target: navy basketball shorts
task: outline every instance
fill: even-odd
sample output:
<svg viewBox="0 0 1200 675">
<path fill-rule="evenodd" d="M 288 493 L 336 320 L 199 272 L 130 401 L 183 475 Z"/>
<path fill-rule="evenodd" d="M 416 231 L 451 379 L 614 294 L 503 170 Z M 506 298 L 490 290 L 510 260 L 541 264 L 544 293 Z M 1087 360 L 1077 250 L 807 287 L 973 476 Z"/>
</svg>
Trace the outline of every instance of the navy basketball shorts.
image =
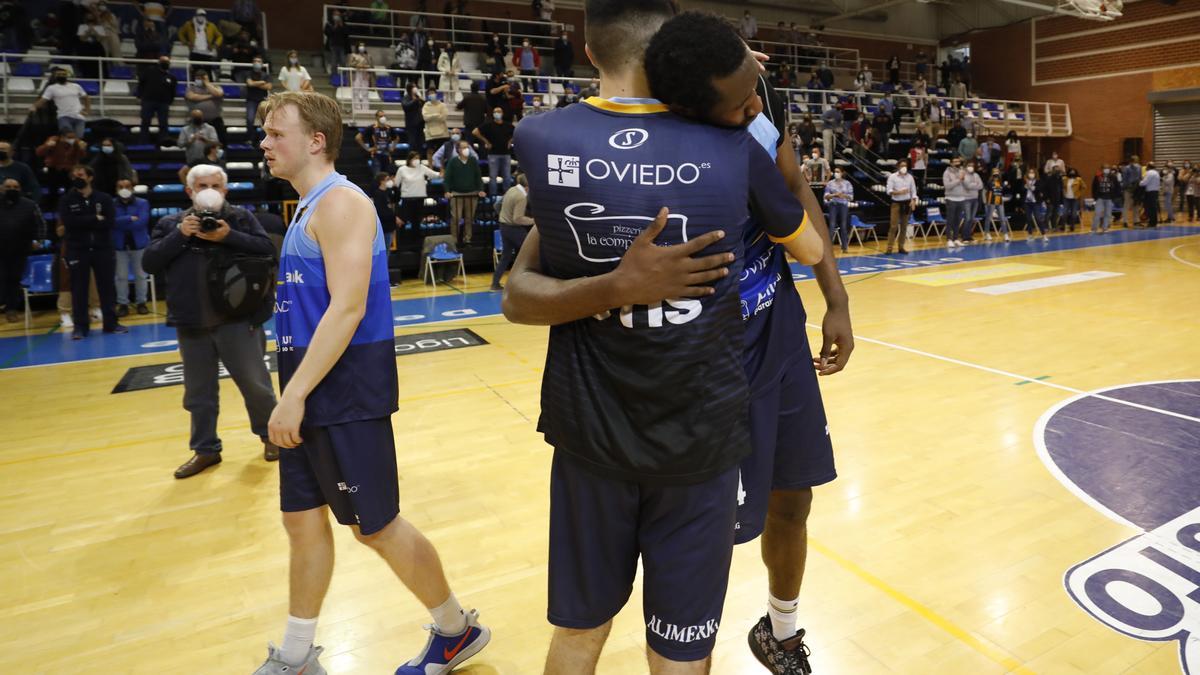
<svg viewBox="0 0 1200 675">
<path fill-rule="evenodd" d="M 382 529 L 399 514 L 398 483 L 394 438 L 390 418 L 380 418 L 327 426 L 301 428 L 302 444 L 292 449 L 281 448 L 279 462 L 281 509 L 285 512 L 297 512 L 328 505 L 339 523 L 345 525 L 358 525 L 363 534 L 372 534 Z"/>
<path fill-rule="evenodd" d="M 750 401 L 750 426 L 752 454 L 741 462 L 735 542 L 739 544 L 749 542 L 761 534 L 765 525 L 771 491 L 809 488 L 830 482 L 836 478 L 833 451 L 821 395 L 807 340 L 805 340 L 800 351 L 786 368 L 774 385 L 756 394 Z"/>
<path fill-rule="evenodd" d="M 551 476 L 551 492 L 548 620 L 555 626 L 578 629 L 597 628 L 613 618 L 630 599 L 640 555 L 643 569 L 643 610 L 648 646 L 660 655 L 674 661 L 694 661 L 706 658 L 714 647 L 726 593 L 733 546 L 737 470 L 736 466 L 709 481 L 692 485 L 651 485 L 596 476 L 563 452 L 555 450 Z"/>
</svg>

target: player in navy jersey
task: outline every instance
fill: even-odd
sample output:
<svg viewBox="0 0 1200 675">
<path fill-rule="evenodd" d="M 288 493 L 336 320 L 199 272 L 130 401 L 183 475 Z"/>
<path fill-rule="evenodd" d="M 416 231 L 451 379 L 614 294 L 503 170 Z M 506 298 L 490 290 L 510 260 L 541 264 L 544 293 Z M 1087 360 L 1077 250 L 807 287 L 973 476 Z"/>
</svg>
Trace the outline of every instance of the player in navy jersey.
<svg viewBox="0 0 1200 675">
<path fill-rule="evenodd" d="M 806 557 L 806 524 L 811 502 L 811 486 L 832 478 L 832 455 L 814 374 L 831 375 L 845 367 L 853 348 L 847 297 L 831 253 L 813 268 L 827 304 L 823 327 L 824 342 L 819 357 L 809 359 L 804 310 L 779 247 L 768 243 L 757 228 L 747 230 L 746 268 L 743 272 L 742 305 L 746 326 L 745 366 L 752 393 L 750 426 L 755 453 L 742 464 L 743 479 L 750 493 L 740 492 L 738 543 L 752 539 L 766 526 L 762 547 L 770 578 L 770 613 L 750 633 L 755 652 L 768 668 L 780 673 L 808 671 L 802 630 L 797 632 L 795 610 Z M 534 287 L 537 304 L 507 299 L 508 312 L 530 323 L 553 324 L 577 319 L 593 309 L 583 292 L 612 298 L 609 303 L 629 304 L 631 296 L 620 292 L 628 278 L 650 302 L 695 292 L 699 270 L 711 268 L 711 260 L 696 260 L 683 266 L 682 247 L 647 247 L 635 242 L 616 272 L 586 280 L 558 281 L 537 274 L 536 246 L 529 248 L 514 270 L 512 296 Z M 760 76 L 758 93 L 763 100 L 763 111 L 748 128 L 772 152 L 791 143 L 784 133 L 784 104 Z M 826 230 L 819 203 L 809 188 L 789 147 L 785 152 L 774 152 L 779 170 L 822 232 Z M 738 97 L 697 115 L 722 126 L 741 126 L 749 122 Z M 680 72 L 704 78 L 703 58 L 690 54 L 685 67 L 665 62 L 665 71 L 678 83 Z M 695 33 L 699 26 L 674 26 L 705 50 L 713 38 Z M 693 79 L 683 78 L 690 91 L 705 89 Z"/>
<path fill-rule="evenodd" d="M 806 314 L 782 248 L 771 242 L 759 226 L 745 231 L 746 261 L 740 280 L 742 319 L 746 322 L 744 364 L 751 394 L 749 425 L 754 452 L 741 463 L 736 543 L 746 543 L 765 531 L 761 550 L 769 575 L 768 613 L 751 629 L 748 641 L 753 653 L 765 667 L 781 675 L 811 673 L 803 630 L 797 630 L 796 613 L 806 554 L 806 523 L 814 487 L 836 478 L 832 447 L 805 326 Z M 724 109 L 711 101 L 711 45 L 738 40 L 732 28 L 720 17 L 692 12 L 680 15 L 664 25 L 649 46 L 646 56 L 647 79 L 655 96 L 683 114 L 704 119 L 714 124 L 739 125 L 748 122 L 736 107 Z M 785 134 L 781 100 L 760 75 L 758 93 L 765 102 L 762 113 L 749 122 L 748 129 L 770 153 L 791 186 L 800 174 L 790 147 Z M 812 195 L 805 184 L 799 193 Z M 829 365 L 818 360 L 817 368 Z"/>
<path fill-rule="evenodd" d="M 436 549 L 415 527 L 399 515 L 397 473 L 391 414 L 397 410 L 397 381 L 389 286 L 383 232 L 370 198 L 333 168 L 343 132 L 339 106 L 330 98 L 308 91 L 272 95 L 259 109 L 266 135 L 261 144 L 271 174 L 289 181 L 301 196 L 297 210 L 285 237 L 280 262 L 275 321 L 281 396 L 268 424 L 270 439 L 280 447 L 280 490 L 283 519 L 290 543 L 289 618 L 282 647 L 269 646 L 267 659 L 255 675 L 291 673 L 325 674 L 317 659 L 323 649 L 313 646 L 317 619 L 333 571 L 334 545 L 327 514 L 350 527 L 358 540 L 376 551 L 435 619 L 423 652 L 396 670 L 397 675 L 433 675 L 447 672 L 482 649 L 491 637 L 488 629 L 478 624 L 476 611 L 465 612 L 449 588 Z"/>
<path fill-rule="evenodd" d="M 640 57 L 656 26 L 674 14 L 674 3 L 629 3 L 592 1 L 586 3 L 588 52 L 601 72 L 602 95 L 625 94 L 620 98 L 597 98 L 521 123 L 513 147 L 529 177 L 540 241 L 535 255 L 544 274 L 568 281 L 566 299 L 596 292 L 590 317 L 552 327 L 543 387 L 540 429 L 555 450 L 551 481 L 550 621 L 558 627 L 547 660 L 547 673 L 592 672 L 611 621 L 629 596 L 639 555 L 644 565 L 644 612 L 652 672 L 705 672 L 719 622 L 733 540 L 737 462 L 750 453 L 738 286 L 744 229 L 753 210 L 766 231 L 805 262 L 817 262 L 824 247 L 764 151 L 744 130 L 705 126 L 671 114 L 658 101 L 647 100 Z M 650 289 L 636 289 L 625 306 L 604 305 L 607 291 L 586 279 L 624 266 L 622 256 L 645 258 L 654 238 L 666 245 L 693 241 L 721 228 L 730 234 L 702 253 L 733 253 L 730 273 L 712 286 L 648 304 L 637 296 Z M 755 108 L 758 65 L 739 42 L 727 57 L 719 82 L 746 108 Z M 525 303 L 510 295 L 505 301 L 508 311 Z M 664 203 L 673 211 L 653 216 Z M 549 305 L 572 301 L 545 297 Z M 512 319 L 530 318 L 519 308 Z"/>
</svg>

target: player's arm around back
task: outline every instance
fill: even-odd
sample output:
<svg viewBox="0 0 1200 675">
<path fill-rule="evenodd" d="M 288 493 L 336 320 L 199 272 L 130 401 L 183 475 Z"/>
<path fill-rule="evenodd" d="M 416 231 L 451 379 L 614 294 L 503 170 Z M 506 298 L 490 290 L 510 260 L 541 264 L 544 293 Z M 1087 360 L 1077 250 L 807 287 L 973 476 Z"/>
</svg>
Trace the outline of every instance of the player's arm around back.
<svg viewBox="0 0 1200 675">
<path fill-rule="evenodd" d="M 345 351 L 365 314 L 371 272 L 374 241 L 376 234 L 376 214 L 373 203 L 362 195 L 345 188 L 335 188 L 321 200 L 308 225 L 309 231 L 322 250 L 330 302 L 327 310 L 318 323 L 304 358 L 281 396 L 303 401 L 321 381 Z"/>
<path fill-rule="evenodd" d="M 825 251 L 825 244 L 818 231 L 811 223 L 807 214 L 797 233 L 789 239 L 777 240 L 777 243 L 782 243 L 789 254 L 802 264 L 812 266 L 816 265 L 822 261 Z"/>
</svg>

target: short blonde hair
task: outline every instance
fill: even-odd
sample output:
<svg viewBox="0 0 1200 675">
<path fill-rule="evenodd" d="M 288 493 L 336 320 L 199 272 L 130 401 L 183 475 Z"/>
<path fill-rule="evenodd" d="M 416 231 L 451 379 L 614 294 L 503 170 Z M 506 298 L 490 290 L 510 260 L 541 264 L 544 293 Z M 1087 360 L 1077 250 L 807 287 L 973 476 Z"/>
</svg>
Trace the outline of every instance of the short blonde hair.
<svg viewBox="0 0 1200 675">
<path fill-rule="evenodd" d="M 334 99 L 319 93 L 302 91 L 297 92 L 287 91 L 273 94 L 263 101 L 258 110 L 258 120 L 264 122 L 269 114 L 290 105 L 295 106 L 302 123 L 309 133 L 322 133 L 326 139 L 325 156 L 331 163 L 337 160 L 342 140 L 343 131 L 341 109 Z"/>
</svg>

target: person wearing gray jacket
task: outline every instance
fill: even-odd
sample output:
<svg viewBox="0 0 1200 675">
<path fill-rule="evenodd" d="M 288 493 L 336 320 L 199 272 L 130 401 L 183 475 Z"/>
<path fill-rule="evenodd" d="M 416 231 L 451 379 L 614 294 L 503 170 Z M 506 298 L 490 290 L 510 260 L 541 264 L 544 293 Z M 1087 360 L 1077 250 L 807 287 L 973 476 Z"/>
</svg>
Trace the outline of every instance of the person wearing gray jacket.
<svg viewBox="0 0 1200 675">
<path fill-rule="evenodd" d="M 943 173 L 943 185 L 945 189 L 946 211 L 946 230 L 947 244 L 949 248 L 965 245 L 963 237 L 965 210 L 968 194 L 965 184 L 966 174 L 961 157 L 956 155 L 951 158 L 951 166 Z"/>
<path fill-rule="evenodd" d="M 972 241 L 974 222 L 981 203 L 981 193 L 983 189 L 983 182 L 981 177 L 977 172 L 977 163 L 973 160 L 969 160 L 965 168 L 966 172 L 963 181 L 963 188 L 967 194 L 967 198 L 964 202 L 964 217 L 963 234 L 959 245 Z"/>
<path fill-rule="evenodd" d="M 1142 169 L 1137 155 L 1133 155 L 1128 163 L 1121 171 L 1120 175 L 1124 199 L 1123 203 L 1122 218 L 1128 228 L 1133 228 L 1138 221 L 1138 211 L 1135 199 L 1135 193 L 1142 179 Z"/>
</svg>

